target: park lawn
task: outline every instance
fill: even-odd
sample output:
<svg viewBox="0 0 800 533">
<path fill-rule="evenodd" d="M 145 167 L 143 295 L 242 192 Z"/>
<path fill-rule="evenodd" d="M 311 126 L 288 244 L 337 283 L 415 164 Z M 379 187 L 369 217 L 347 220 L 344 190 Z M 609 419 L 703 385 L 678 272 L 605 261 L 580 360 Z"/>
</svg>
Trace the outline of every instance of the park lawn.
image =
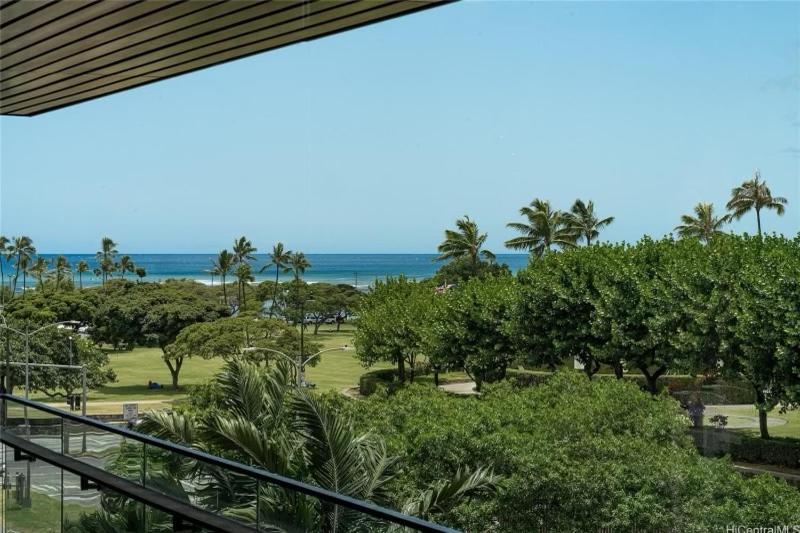
<svg viewBox="0 0 800 533">
<path fill-rule="evenodd" d="M 219 359 L 190 358 L 184 361 L 179 380 L 181 387 L 177 390 L 171 389 L 171 378 L 159 348 L 137 347 L 132 350 L 109 352 L 110 363 L 117 376 L 117 381 L 89 392 L 88 414 L 121 413 L 121 404 L 125 402 L 140 402 L 139 412 L 168 407 L 174 402 L 185 399 L 190 387 L 208 381 L 223 367 L 223 361 Z M 306 379 L 316 385 L 316 389 L 322 391 L 335 390 L 340 391 L 349 387 L 357 386 L 359 378 L 366 371 L 355 357 L 355 352 L 352 348 L 354 327 L 346 324 L 337 332 L 335 326 L 327 325 L 321 326 L 317 335 L 313 335 L 313 328 L 308 328 L 306 332 L 307 342 L 320 344 L 322 349 L 337 348 L 347 345 L 350 349 L 322 354 L 317 365 L 306 369 Z M 59 402 L 37 394 L 33 399 L 50 403 L 63 408 L 64 402 Z M 164 385 L 161 389 L 147 389 L 148 380 Z M 382 363 L 371 368 L 386 368 L 392 365 Z"/>
<path fill-rule="evenodd" d="M 781 413 L 777 408 L 768 413 L 768 418 L 776 418 L 786 420 L 787 424 L 779 425 L 769 426 L 769 433 L 771 437 L 784 437 L 800 439 L 800 409 L 789 410 L 785 413 Z M 755 407 L 751 405 L 730 405 L 726 406 L 715 406 L 715 411 L 728 416 L 744 416 L 751 417 L 757 420 L 758 415 Z M 747 428 L 731 429 L 731 431 L 741 432 L 753 436 L 759 436 L 759 430 L 757 426 L 752 428 Z"/>
<path fill-rule="evenodd" d="M 342 391 L 344 389 L 357 386 L 360 376 L 368 370 L 392 367 L 387 363 L 379 363 L 366 370 L 355 356 L 355 350 L 351 349 L 342 352 L 335 351 L 322 354 L 320 362 L 315 366 L 306 367 L 306 379 L 310 382 L 315 384 L 317 390 L 325 391 L 330 390 Z M 341 327 L 341 331 L 337 332 L 335 325 L 324 325 L 320 327 L 317 335 L 313 335 L 313 329 L 308 328 L 306 338 L 311 342 L 321 344 L 323 349 L 335 348 L 345 346 L 352 348 L 354 327 L 346 324 Z"/>
<path fill-rule="evenodd" d="M 4 515 L 4 522 L 6 530 L 22 533 L 55 533 L 61 531 L 61 503 L 60 498 L 55 498 L 31 490 L 31 508 L 20 507 L 12 501 L 13 497 L 10 491 L 7 496 L 8 501 L 4 509 L 0 507 L 0 516 Z M 76 520 L 84 513 L 92 512 L 95 508 L 72 504 L 64 504 L 64 520 Z"/>
</svg>

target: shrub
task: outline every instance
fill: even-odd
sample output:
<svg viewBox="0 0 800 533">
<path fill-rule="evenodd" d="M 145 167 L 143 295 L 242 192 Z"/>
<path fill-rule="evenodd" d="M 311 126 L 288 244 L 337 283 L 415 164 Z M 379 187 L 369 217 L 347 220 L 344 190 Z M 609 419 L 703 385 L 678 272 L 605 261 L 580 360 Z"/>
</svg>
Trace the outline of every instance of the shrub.
<svg viewBox="0 0 800 533">
<path fill-rule="evenodd" d="M 381 385 L 393 390 L 400 386 L 401 382 L 397 380 L 397 369 L 382 369 L 367 372 L 362 375 L 359 380 L 359 393 L 363 396 L 367 396 L 373 394 Z"/>
<path fill-rule="evenodd" d="M 697 428 L 690 431 L 699 450 L 705 455 L 711 457 L 730 456 L 732 460 L 751 463 L 800 468 L 800 445 L 796 439 L 772 439 L 768 440 L 757 438 L 731 431 L 718 431 L 706 428 Z"/>
<path fill-rule="evenodd" d="M 393 494 L 412 494 L 431 481 L 467 465 L 488 465 L 504 478 L 498 494 L 480 496 L 448 513 L 444 522 L 468 531 L 587 531 L 605 529 L 620 531 L 710 531 L 725 523 L 800 522 L 800 494 L 781 481 L 768 478 L 744 479 L 732 469 L 728 460 L 701 458 L 686 432 L 687 419 L 678 402 L 666 395 L 650 396 L 627 380 L 605 379 L 588 380 L 584 375 L 573 372 L 558 372 L 536 387 L 518 388 L 509 383 L 487 385 L 481 397 L 455 397 L 429 387 L 407 386 L 390 397 L 378 395 L 347 404 L 353 411 L 356 425 L 383 435 L 390 450 L 404 461 L 392 483 Z"/>
</svg>

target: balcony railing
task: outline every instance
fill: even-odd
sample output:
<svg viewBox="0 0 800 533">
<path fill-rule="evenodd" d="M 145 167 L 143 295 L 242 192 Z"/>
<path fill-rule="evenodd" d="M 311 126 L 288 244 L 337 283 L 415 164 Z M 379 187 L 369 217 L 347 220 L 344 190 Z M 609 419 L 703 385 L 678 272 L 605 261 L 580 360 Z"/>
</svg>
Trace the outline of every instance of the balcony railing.
<svg viewBox="0 0 800 533">
<path fill-rule="evenodd" d="M 267 471 L 167 441 L 10 395 L 0 394 L 2 409 L 0 440 L 3 445 L 3 473 L 2 531 L 65 531 L 91 531 L 98 523 L 113 524 L 117 530 L 148 531 L 166 526 L 174 531 L 219 531 L 230 532 L 331 530 L 332 524 L 303 521 L 310 508 L 317 506 L 338 516 L 347 514 L 360 530 L 381 530 L 402 527 L 424 532 L 450 532 L 454 530 L 405 514 Z M 271 502 L 268 510 L 262 502 Z"/>
</svg>

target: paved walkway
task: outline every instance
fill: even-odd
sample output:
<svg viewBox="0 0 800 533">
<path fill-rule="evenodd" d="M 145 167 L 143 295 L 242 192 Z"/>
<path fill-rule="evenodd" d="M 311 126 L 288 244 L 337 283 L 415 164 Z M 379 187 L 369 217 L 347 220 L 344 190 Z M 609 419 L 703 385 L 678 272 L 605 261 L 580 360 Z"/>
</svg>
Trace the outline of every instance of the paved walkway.
<svg viewBox="0 0 800 533">
<path fill-rule="evenodd" d="M 446 383 L 439 386 L 439 389 L 448 392 L 455 394 L 464 395 L 480 395 L 475 389 L 476 385 L 474 381 L 468 381 L 466 382 L 458 382 Z"/>
</svg>

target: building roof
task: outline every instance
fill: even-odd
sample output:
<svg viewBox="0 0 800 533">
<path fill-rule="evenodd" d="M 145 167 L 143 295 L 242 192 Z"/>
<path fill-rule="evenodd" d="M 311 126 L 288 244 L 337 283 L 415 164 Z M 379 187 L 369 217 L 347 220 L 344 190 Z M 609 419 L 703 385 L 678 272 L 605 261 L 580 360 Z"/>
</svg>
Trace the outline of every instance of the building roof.
<svg viewBox="0 0 800 533">
<path fill-rule="evenodd" d="M 447 3 L 453 0 L 261 0 L 1 0 L 0 5 L 0 114 L 30 116 L 243 57 L 351 29 Z"/>
</svg>

